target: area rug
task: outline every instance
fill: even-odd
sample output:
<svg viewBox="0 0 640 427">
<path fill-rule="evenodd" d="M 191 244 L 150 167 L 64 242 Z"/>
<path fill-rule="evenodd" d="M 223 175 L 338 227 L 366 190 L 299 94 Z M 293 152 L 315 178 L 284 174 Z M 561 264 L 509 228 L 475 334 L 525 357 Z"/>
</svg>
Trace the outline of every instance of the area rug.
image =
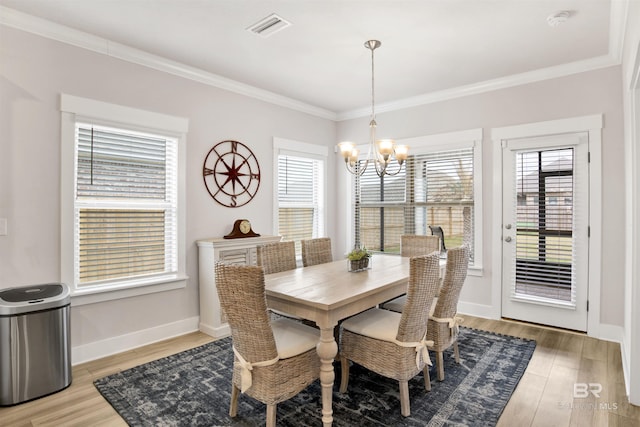
<svg viewBox="0 0 640 427">
<path fill-rule="evenodd" d="M 409 381 L 411 415 L 405 418 L 400 413 L 398 383 L 371 372 L 357 365 L 351 367 L 348 393 L 339 394 L 340 365 L 336 363 L 336 379 L 333 396 L 334 426 L 490 426 L 495 425 L 527 366 L 535 348 L 535 341 L 460 327 L 459 346 L 462 364 L 455 363 L 452 350 L 445 351 L 445 381 L 436 381 L 435 362 L 431 372 L 432 392 L 425 392 L 422 374 Z M 126 422 L 132 426 L 257 426 L 265 424 L 265 405 L 243 395 L 239 396 L 238 417 L 230 418 L 228 414 L 231 386 L 231 369 L 233 358 L 230 338 L 226 338 L 99 379 L 94 382 L 95 386 Z M 317 380 L 297 396 L 277 405 L 277 425 L 282 426 L 321 426 L 321 388 Z"/>
</svg>

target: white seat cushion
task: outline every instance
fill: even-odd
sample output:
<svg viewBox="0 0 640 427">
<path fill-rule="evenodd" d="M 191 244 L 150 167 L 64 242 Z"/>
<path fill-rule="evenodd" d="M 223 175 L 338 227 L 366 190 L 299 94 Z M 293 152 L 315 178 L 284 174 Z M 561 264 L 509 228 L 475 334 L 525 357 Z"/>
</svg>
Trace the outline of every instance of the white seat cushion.
<svg viewBox="0 0 640 427">
<path fill-rule="evenodd" d="M 279 358 L 284 359 L 296 356 L 316 347 L 320 339 L 320 330 L 305 325 L 299 322 L 290 319 L 282 318 L 272 321 L 271 323 Z M 260 339 L 258 336 L 256 339 Z"/>
<path fill-rule="evenodd" d="M 401 317 L 401 313 L 382 309 L 374 308 L 350 318 L 342 322 L 342 328 L 355 333 L 372 338 L 384 341 L 393 342 L 396 338 Z"/>
<path fill-rule="evenodd" d="M 396 312 L 401 313 L 403 310 L 406 303 L 407 297 L 406 295 L 403 295 L 385 303 L 382 306 L 382 308 Z"/>
<path fill-rule="evenodd" d="M 403 310 L 406 303 L 406 298 L 407 300 L 406 294 L 402 296 L 383 304 L 382 308 L 386 310 L 392 310 L 390 311 L 401 313 Z M 437 295 L 433 300 L 432 304 L 430 308 L 430 316 L 432 316 L 434 312 L 436 304 L 438 300 Z"/>
</svg>

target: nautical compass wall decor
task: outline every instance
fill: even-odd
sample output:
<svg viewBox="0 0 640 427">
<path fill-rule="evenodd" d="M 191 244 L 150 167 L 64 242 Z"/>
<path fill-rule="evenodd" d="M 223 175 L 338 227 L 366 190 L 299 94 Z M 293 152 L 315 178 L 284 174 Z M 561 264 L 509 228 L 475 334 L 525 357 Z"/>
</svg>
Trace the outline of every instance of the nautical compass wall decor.
<svg viewBox="0 0 640 427">
<path fill-rule="evenodd" d="M 231 140 L 225 140 L 215 145 L 206 156 L 203 167 L 203 176 L 206 187 L 210 195 L 221 205 L 229 207 L 237 207 L 245 205 L 254 197 L 258 190 L 260 182 L 260 168 L 256 157 L 247 146 L 239 142 Z"/>
</svg>

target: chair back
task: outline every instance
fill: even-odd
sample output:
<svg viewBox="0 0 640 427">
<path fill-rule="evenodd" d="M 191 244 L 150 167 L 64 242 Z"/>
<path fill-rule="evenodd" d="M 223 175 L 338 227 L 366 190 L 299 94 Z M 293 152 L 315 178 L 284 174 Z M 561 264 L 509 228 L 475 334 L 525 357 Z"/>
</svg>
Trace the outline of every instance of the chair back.
<svg viewBox="0 0 640 427">
<path fill-rule="evenodd" d="M 304 267 L 331 262 L 333 261 L 331 245 L 331 238 L 317 238 L 305 240 L 301 240 L 302 256 L 302 261 Z"/>
<path fill-rule="evenodd" d="M 410 273 L 407 294 L 407 301 L 403 309 L 396 339 L 403 342 L 418 342 L 423 338 L 426 331 L 429 317 L 429 309 L 439 286 L 439 257 L 437 253 L 416 257 L 410 258 Z"/>
<path fill-rule="evenodd" d="M 435 251 L 436 252 L 440 252 L 440 242 L 438 236 L 430 235 L 401 235 L 401 256 L 410 257 L 428 255 Z"/>
<path fill-rule="evenodd" d="M 262 245 L 257 247 L 257 264 L 263 267 L 264 271 L 264 274 L 270 274 L 290 270 L 297 268 L 295 252 L 295 243 L 292 241 L 287 241 L 283 242 L 279 242 Z"/>
<path fill-rule="evenodd" d="M 216 287 L 222 309 L 230 326 L 233 341 L 233 345 L 248 362 L 257 362 L 274 359 L 278 354 L 267 310 L 265 291 L 264 272 L 260 266 L 236 265 L 218 262 L 215 267 Z"/>
<path fill-rule="evenodd" d="M 437 236 L 440 238 L 440 251 L 444 253 L 445 252 L 447 251 L 445 243 L 445 238 L 443 228 L 440 226 L 429 226 L 429 227 L 431 231 L 432 235 Z"/>
<path fill-rule="evenodd" d="M 436 318 L 449 318 L 453 316 L 457 313 L 457 306 L 460 293 L 466 278 L 469 260 L 470 250 L 468 246 L 465 245 L 448 250 L 447 257 L 446 272 L 440 292 L 433 314 Z"/>
</svg>

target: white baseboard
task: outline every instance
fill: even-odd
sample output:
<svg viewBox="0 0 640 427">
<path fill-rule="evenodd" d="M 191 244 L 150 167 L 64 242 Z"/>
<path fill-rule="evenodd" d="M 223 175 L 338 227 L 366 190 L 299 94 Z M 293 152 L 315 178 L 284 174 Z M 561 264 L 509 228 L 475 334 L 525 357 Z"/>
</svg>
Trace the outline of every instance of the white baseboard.
<svg viewBox="0 0 640 427">
<path fill-rule="evenodd" d="M 200 331 L 217 339 L 218 338 L 222 338 L 231 335 L 230 327 L 227 323 L 219 327 L 214 327 L 200 322 L 199 327 Z"/>
<path fill-rule="evenodd" d="M 458 306 L 458 313 L 463 314 L 467 314 L 473 316 L 490 319 L 499 319 L 499 317 L 496 317 L 495 310 L 492 306 L 472 303 L 469 302 L 459 301 Z"/>
<path fill-rule="evenodd" d="M 621 326 L 605 324 L 599 324 L 599 339 L 616 342 L 620 343 L 620 348 L 623 372 L 623 373 L 627 398 L 631 395 L 631 371 L 630 367 L 631 365 L 629 347 L 630 343 L 627 340 L 624 332 L 624 328 Z"/>
<path fill-rule="evenodd" d="M 622 326 L 607 324 L 602 324 L 602 323 L 598 325 L 596 333 L 594 337 L 602 340 L 616 342 L 622 344 L 624 340 L 624 331 Z M 591 334 L 588 335 L 592 336 Z"/>
<path fill-rule="evenodd" d="M 199 317 L 193 317 L 187 319 L 115 337 L 87 344 L 72 347 L 71 351 L 72 365 L 75 365 L 133 349 L 139 347 L 188 333 L 193 332 L 198 330 Z"/>
</svg>

